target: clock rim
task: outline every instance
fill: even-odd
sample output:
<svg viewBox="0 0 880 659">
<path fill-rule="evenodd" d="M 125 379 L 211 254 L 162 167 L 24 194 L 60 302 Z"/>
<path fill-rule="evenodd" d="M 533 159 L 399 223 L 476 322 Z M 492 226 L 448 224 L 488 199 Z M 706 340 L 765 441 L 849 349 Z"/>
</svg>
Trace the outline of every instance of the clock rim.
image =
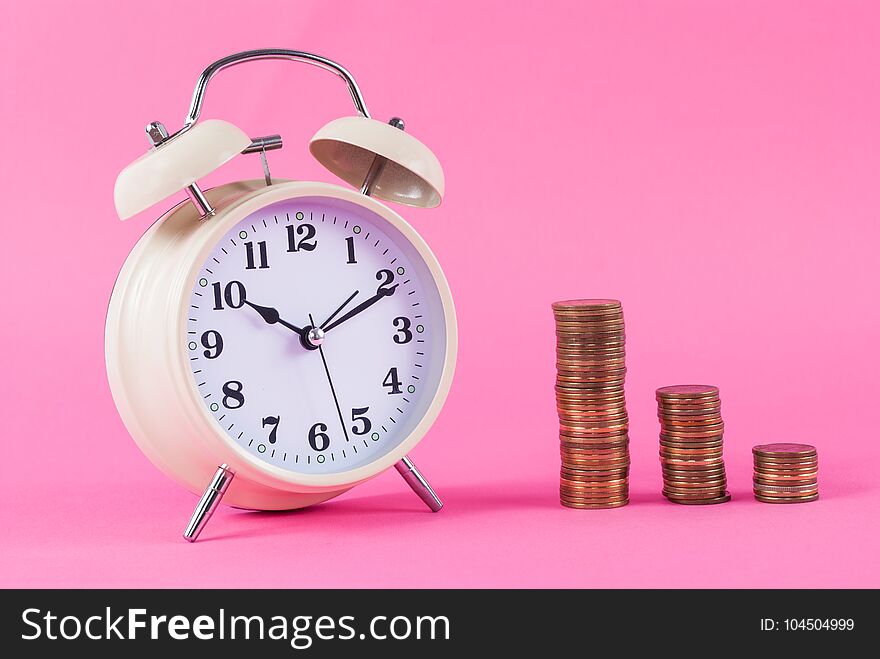
<svg viewBox="0 0 880 659">
<path fill-rule="evenodd" d="M 184 277 L 175 338 L 173 363 L 177 363 L 184 371 L 185 393 L 190 406 L 197 409 L 200 419 L 211 431 L 209 436 L 219 442 L 223 450 L 231 450 L 236 459 L 226 462 L 236 474 L 267 486 L 282 489 L 297 486 L 320 490 L 347 488 L 371 478 L 391 467 L 410 452 L 428 432 L 436 420 L 448 396 L 455 369 L 458 343 L 456 314 L 450 288 L 438 260 L 420 234 L 399 214 L 379 201 L 355 191 L 331 183 L 302 181 L 290 181 L 257 190 L 218 212 L 210 231 L 199 244 L 198 250 L 187 259 L 188 265 Z M 212 251 L 229 230 L 249 215 L 274 203 L 301 197 L 326 197 L 350 202 L 373 212 L 397 229 L 412 245 L 425 263 L 437 289 L 443 312 L 446 337 L 446 350 L 436 391 L 426 411 L 411 432 L 393 449 L 373 461 L 352 469 L 322 474 L 307 474 L 284 469 L 252 455 L 230 437 L 209 411 L 198 393 L 195 378 L 189 366 L 189 356 L 180 337 L 186 335 L 189 300 L 201 270 Z"/>
</svg>

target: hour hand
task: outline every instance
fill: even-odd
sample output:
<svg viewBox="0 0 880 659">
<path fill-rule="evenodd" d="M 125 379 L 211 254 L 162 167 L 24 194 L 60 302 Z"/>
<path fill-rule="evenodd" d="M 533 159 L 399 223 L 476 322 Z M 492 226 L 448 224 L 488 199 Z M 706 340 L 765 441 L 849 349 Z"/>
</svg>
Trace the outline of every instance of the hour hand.
<svg viewBox="0 0 880 659">
<path fill-rule="evenodd" d="M 280 318 L 279 312 L 275 308 L 258 305 L 244 299 L 244 303 L 254 309 L 263 319 L 268 324 L 281 324 L 301 336 L 305 334 L 304 330 Z"/>
</svg>

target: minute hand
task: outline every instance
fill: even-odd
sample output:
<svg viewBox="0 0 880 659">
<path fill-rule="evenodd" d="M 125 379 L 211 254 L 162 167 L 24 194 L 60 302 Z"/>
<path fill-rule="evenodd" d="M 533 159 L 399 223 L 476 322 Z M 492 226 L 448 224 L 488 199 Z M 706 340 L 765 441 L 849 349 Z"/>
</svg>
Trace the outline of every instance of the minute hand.
<svg viewBox="0 0 880 659">
<path fill-rule="evenodd" d="M 380 288 L 375 295 L 369 298 L 353 308 L 330 324 L 323 328 L 323 332 L 327 332 L 335 327 L 365 310 L 383 298 L 392 295 L 397 287 L 396 283 L 395 285 L 389 288 Z"/>
</svg>

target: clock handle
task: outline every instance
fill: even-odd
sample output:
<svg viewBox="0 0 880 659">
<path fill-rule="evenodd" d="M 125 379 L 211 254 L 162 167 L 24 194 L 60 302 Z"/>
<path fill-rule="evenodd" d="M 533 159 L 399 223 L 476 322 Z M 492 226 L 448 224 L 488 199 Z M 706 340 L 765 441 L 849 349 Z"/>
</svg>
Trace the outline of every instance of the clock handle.
<svg viewBox="0 0 880 659">
<path fill-rule="evenodd" d="M 216 471 L 208 487 L 202 495 L 183 534 L 184 538 L 191 543 L 195 541 L 213 514 L 236 474 L 224 463 Z"/>
<path fill-rule="evenodd" d="M 433 512 L 438 512 L 443 506 L 443 504 L 429 483 L 412 462 L 409 457 L 406 456 L 395 464 L 395 468 L 405 481 L 430 509 Z"/>
<path fill-rule="evenodd" d="M 310 64 L 336 74 L 346 83 L 357 112 L 366 118 L 370 118 L 362 93 L 350 72 L 338 63 L 322 56 L 304 51 L 281 49 L 255 49 L 230 55 L 215 61 L 203 70 L 196 84 L 189 110 L 182 129 L 177 134 L 187 131 L 199 118 L 208 84 L 213 77 L 222 70 L 247 62 L 263 60 L 286 60 Z"/>
</svg>

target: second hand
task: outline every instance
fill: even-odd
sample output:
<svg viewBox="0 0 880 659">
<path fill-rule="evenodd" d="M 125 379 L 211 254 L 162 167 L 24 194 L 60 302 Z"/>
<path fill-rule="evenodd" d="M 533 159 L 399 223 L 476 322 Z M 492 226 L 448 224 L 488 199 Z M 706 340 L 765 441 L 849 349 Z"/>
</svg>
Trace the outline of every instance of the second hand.
<svg viewBox="0 0 880 659">
<path fill-rule="evenodd" d="M 328 380 L 331 390 L 338 415 L 343 431 L 346 442 L 350 441 L 348 436 L 347 429 L 345 424 L 336 392 L 332 380 L 327 362 L 323 352 L 323 348 L 320 344 L 318 348 Z M 314 326 L 314 321 L 311 314 L 309 314 L 309 319 L 312 326 Z"/>
</svg>

